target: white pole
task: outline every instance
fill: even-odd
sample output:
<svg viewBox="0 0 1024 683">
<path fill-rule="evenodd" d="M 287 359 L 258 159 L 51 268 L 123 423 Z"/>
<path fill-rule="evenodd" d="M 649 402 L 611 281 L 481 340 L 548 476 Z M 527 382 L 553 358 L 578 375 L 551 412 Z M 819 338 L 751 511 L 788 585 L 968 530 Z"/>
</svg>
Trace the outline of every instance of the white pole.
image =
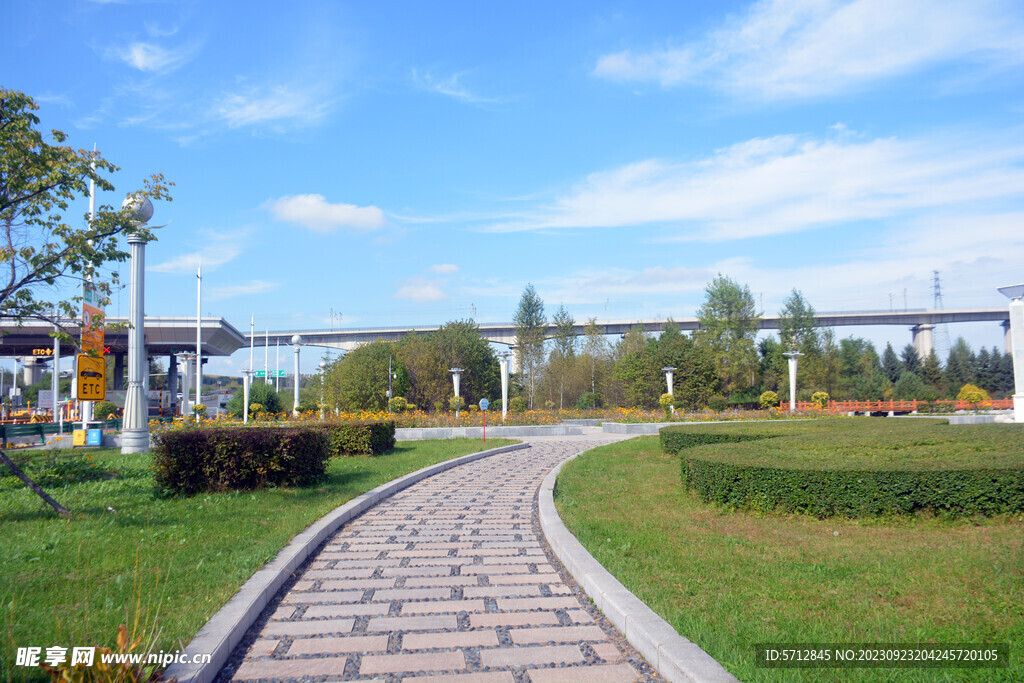
<svg viewBox="0 0 1024 683">
<path fill-rule="evenodd" d="M 197 272 L 197 317 L 196 340 L 196 406 L 200 405 L 202 401 L 201 393 L 202 383 L 201 318 L 201 284 L 202 280 L 200 263 Z M 195 420 L 200 421 L 200 415 L 197 411 Z"/>
<path fill-rule="evenodd" d="M 298 335 L 293 335 L 292 340 L 294 347 L 294 389 L 293 416 L 298 414 L 300 401 L 299 396 L 299 383 L 300 361 L 300 349 L 301 337 Z"/>
<path fill-rule="evenodd" d="M 508 358 L 511 354 L 507 352 L 500 354 L 501 385 L 502 397 L 502 419 L 504 423 L 507 414 L 508 394 Z"/>
<path fill-rule="evenodd" d="M 249 369 L 254 369 L 254 317 L 255 316 L 251 315 L 250 330 L 250 358 Z"/>
<path fill-rule="evenodd" d="M 96 208 L 96 188 L 95 181 L 90 178 L 89 222 L 91 226 L 95 220 Z M 88 428 L 88 424 L 92 419 L 93 401 L 83 401 L 81 404 L 81 414 L 83 430 Z M 92 275 L 87 275 L 87 282 L 92 282 Z M 95 162 L 91 162 L 91 167 L 95 171 Z M 96 145 L 94 144 L 94 153 L 96 150 Z"/>
<path fill-rule="evenodd" d="M 1024 300 L 1018 297 L 1012 300 L 1009 306 L 1010 329 L 1012 354 L 1012 366 L 1014 371 L 1015 389 L 1013 397 L 1014 421 L 1018 423 L 1024 422 Z"/>
<path fill-rule="evenodd" d="M 790 412 L 795 412 L 796 406 L 796 402 L 795 398 L 796 394 L 797 369 L 798 357 L 804 354 L 799 352 L 793 351 L 784 354 L 788 360 L 790 399 Z"/>
<path fill-rule="evenodd" d="M 57 420 L 58 406 L 60 351 L 60 341 L 58 337 L 54 337 L 54 355 L 51 381 L 52 399 L 52 411 L 53 421 Z M 58 329 L 54 324 L 54 332 Z"/>
<path fill-rule="evenodd" d="M 265 329 L 265 383 L 269 384 L 269 329 Z"/>
<path fill-rule="evenodd" d="M 276 357 L 275 380 L 275 391 L 278 392 L 280 391 L 280 338 L 278 335 L 276 343 Z"/>
</svg>

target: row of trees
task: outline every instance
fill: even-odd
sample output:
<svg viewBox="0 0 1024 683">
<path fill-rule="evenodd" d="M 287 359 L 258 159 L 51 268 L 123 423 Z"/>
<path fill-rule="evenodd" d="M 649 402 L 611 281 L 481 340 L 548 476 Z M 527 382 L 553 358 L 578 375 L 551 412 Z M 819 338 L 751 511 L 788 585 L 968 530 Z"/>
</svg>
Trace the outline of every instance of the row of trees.
<svg viewBox="0 0 1024 683">
<path fill-rule="evenodd" d="M 694 410 L 715 403 L 753 404 L 766 389 L 789 395 L 786 351 L 800 351 L 797 396 L 806 401 L 816 392 L 827 392 L 831 398 L 865 400 L 954 397 L 963 385 L 972 382 L 996 396 L 1013 393 L 1012 359 L 995 349 L 974 353 L 964 339 L 957 339 L 944 365 L 933 352 L 921 359 L 911 344 L 897 354 L 890 343 L 880 355 L 870 341 L 855 336 L 837 341 L 833 330 L 818 327 L 814 309 L 797 289 L 783 303 L 778 334 L 757 338 L 761 318 L 749 288 L 719 274 L 706 288 L 706 300 L 697 312 L 701 328 L 687 336 L 669 320 L 659 336 L 636 326 L 613 344 L 594 318 L 585 323 L 583 335 L 576 334 L 576 320 L 560 305 L 548 324 L 544 303 L 532 285 L 526 286 L 515 314 L 517 372 L 511 377 L 511 396 L 522 396 L 530 408 L 585 408 L 605 406 L 656 408 L 666 388 L 664 368 L 675 367 L 674 398 L 678 404 Z M 391 392 L 424 410 L 446 410 L 454 391 L 449 369 L 462 367 L 461 394 L 469 404 L 500 397 L 499 365 L 494 351 L 472 321 L 455 321 L 430 334 L 410 335 L 395 343 L 381 340 L 365 345 L 332 362 L 311 391 L 322 391 L 329 408 L 384 410 Z"/>
<path fill-rule="evenodd" d="M 544 303 L 532 285 L 526 286 L 515 314 L 517 372 L 512 375 L 511 396 L 522 396 L 530 408 L 585 408 L 607 406 L 656 408 L 666 388 L 664 368 L 675 367 L 674 401 L 692 410 L 716 403 L 753 404 L 766 389 L 789 395 L 786 351 L 800 351 L 797 395 L 802 401 L 821 391 L 833 398 L 863 400 L 954 397 L 964 384 L 973 383 L 998 396 L 1013 393 L 1012 359 L 995 349 L 974 353 L 963 339 L 957 340 L 944 365 L 933 352 L 921 359 L 909 343 L 899 354 L 889 344 L 880 355 L 871 342 L 854 336 L 837 341 L 833 330 L 818 327 L 814 309 L 797 289 L 782 304 L 779 333 L 758 339 L 760 319 L 750 289 L 720 274 L 706 287 L 706 300 L 697 312 L 701 328 L 687 336 L 669 320 L 659 336 L 636 326 L 613 343 L 594 319 L 587 321 L 581 336 L 570 313 L 561 305 L 548 323 Z M 321 381 L 325 402 L 329 408 L 384 410 L 390 393 L 428 411 L 446 409 L 454 392 L 449 369 L 462 367 L 461 394 L 469 404 L 500 397 L 499 365 L 494 351 L 472 321 L 456 321 L 428 334 L 410 335 L 397 342 L 379 340 L 363 346 L 330 363 Z"/>
</svg>

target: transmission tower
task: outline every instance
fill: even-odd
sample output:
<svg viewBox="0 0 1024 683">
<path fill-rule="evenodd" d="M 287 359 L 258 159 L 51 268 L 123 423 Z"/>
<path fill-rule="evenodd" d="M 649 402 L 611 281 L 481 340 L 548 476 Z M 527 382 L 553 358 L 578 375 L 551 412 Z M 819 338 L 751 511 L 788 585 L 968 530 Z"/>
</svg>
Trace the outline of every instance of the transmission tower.
<svg viewBox="0 0 1024 683">
<path fill-rule="evenodd" d="M 948 331 L 948 327 L 944 322 L 936 326 L 934 340 L 936 353 L 941 361 L 947 358 L 951 347 Z M 943 310 L 943 303 L 939 271 L 935 270 L 933 273 L 933 283 L 934 305 L 935 310 Z"/>
</svg>

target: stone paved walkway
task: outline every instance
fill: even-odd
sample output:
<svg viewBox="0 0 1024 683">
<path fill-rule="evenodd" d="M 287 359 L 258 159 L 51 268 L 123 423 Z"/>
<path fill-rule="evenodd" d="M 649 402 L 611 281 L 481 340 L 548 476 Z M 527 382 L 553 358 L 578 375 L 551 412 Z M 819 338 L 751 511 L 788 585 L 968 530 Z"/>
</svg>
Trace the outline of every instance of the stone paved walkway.
<svg viewBox="0 0 1024 683">
<path fill-rule="evenodd" d="M 609 681 L 660 680 L 650 667 L 586 600 L 546 549 L 535 515 L 537 487 L 550 469 L 575 453 L 616 439 L 604 436 L 530 438 L 531 448 L 481 459 L 429 478 L 388 499 L 341 529 L 323 548 L 281 600 L 233 672 L 228 667 L 222 676 L 240 680 L 315 678 L 326 680 L 493 682 Z"/>
</svg>

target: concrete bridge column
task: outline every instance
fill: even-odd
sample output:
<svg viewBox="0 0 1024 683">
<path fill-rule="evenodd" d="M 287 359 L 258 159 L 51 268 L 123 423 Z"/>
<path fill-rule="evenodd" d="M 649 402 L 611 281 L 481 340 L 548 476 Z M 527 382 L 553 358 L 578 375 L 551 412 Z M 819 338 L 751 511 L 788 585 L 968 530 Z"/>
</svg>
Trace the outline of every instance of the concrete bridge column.
<svg viewBox="0 0 1024 683">
<path fill-rule="evenodd" d="M 114 365 L 112 383 L 112 390 L 124 390 L 125 354 L 124 352 L 117 352 L 113 354 L 114 356 Z"/>
<path fill-rule="evenodd" d="M 1013 345 L 1012 338 L 1010 321 L 1007 320 L 1000 323 L 1004 330 L 1004 353 L 1009 355 L 1013 353 Z"/>
<path fill-rule="evenodd" d="M 42 359 L 31 357 L 26 357 L 23 361 L 23 379 L 26 386 L 37 384 L 41 379 L 42 373 L 45 363 Z"/>
<path fill-rule="evenodd" d="M 175 354 L 170 354 L 168 363 L 167 380 L 168 401 L 169 415 L 177 415 L 178 371 L 177 358 Z"/>
<path fill-rule="evenodd" d="M 912 344 L 917 351 L 918 355 L 922 360 L 930 354 L 934 349 L 933 332 L 934 326 L 930 324 L 919 324 L 911 328 L 912 334 Z"/>
</svg>

